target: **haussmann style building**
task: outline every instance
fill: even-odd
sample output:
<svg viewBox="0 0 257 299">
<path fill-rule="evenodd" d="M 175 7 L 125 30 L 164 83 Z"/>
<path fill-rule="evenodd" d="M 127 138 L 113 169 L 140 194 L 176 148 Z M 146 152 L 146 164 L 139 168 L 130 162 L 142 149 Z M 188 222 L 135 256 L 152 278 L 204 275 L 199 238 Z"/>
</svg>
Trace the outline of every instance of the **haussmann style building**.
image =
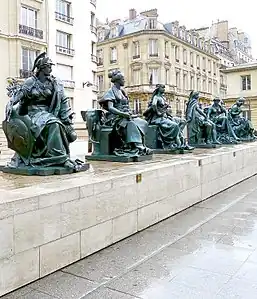
<svg viewBox="0 0 257 299">
<path fill-rule="evenodd" d="M 126 89 L 131 101 L 132 108 L 136 112 L 141 112 L 145 109 L 156 84 L 161 83 L 166 85 L 166 90 L 167 98 L 172 108 L 173 114 L 181 115 L 184 113 L 185 103 L 187 101 L 190 90 L 194 89 L 200 91 L 201 101 L 208 104 L 214 96 L 220 96 L 220 77 L 219 66 L 220 60 L 215 54 L 215 47 L 211 44 L 210 40 L 206 40 L 195 31 L 189 30 L 175 22 L 164 24 L 160 23 L 158 19 L 158 13 L 156 9 L 143 12 L 138 15 L 134 9 L 129 10 L 129 17 L 126 21 L 116 20 L 103 24 L 99 23 L 97 27 L 98 31 L 97 57 L 98 61 L 97 78 L 99 92 L 98 96 L 101 97 L 106 90 L 110 87 L 110 81 L 108 77 L 109 70 L 119 69 L 124 73 L 126 81 Z"/>
</svg>

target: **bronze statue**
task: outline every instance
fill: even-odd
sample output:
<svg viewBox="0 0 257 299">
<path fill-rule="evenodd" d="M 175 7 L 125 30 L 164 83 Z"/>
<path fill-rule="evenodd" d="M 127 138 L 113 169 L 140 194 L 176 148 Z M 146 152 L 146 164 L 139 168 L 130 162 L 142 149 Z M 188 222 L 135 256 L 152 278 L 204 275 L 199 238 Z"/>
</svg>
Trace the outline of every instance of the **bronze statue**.
<svg viewBox="0 0 257 299">
<path fill-rule="evenodd" d="M 234 143 L 238 143 L 239 139 L 236 135 L 228 119 L 228 112 L 225 108 L 221 103 L 221 100 L 217 97 L 213 99 L 213 104 L 209 107 L 207 109 L 207 118 L 209 119 L 215 124 L 217 133 L 217 140 L 225 144 Z"/>
<path fill-rule="evenodd" d="M 74 161 L 70 159 L 69 144 L 77 139 L 77 135 L 73 127 L 73 121 L 74 113 L 71 109 L 68 98 L 64 95 L 64 89 L 62 83 L 58 79 L 51 75 L 53 62 L 47 57 L 46 53 L 42 53 L 36 58 L 32 71 L 33 75 L 27 79 L 23 84 L 18 84 L 14 80 L 8 87 L 8 94 L 11 98 L 6 108 L 6 117 L 3 123 L 3 129 L 8 142 L 8 147 L 15 151 L 16 153 L 9 164 L 3 171 L 9 172 L 35 175 L 39 174 L 44 175 L 76 172 L 88 169 L 88 165 L 77 159 Z"/>
<path fill-rule="evenodd" d="M 241 141 L 252 141 L 256 140 L 256 137 L 254 133 L 254 128 L 250 120 L 246 119 L 246 118 L 241 116 L 242 112 L 243 112 L 242 107 L 245 103 L 245 99 L 244 98 L 240 98 L 235 102 L 237 103 L 233 104 L 229 110 L 229 120 L 230 124 L 236 135 Z"/>
<path fill-rule="evenodd" d="M 189 144 L 194 146 L 201 147 L 213 147 L 221 143 L 217 139 L 217 134 L 216 130 L 215 125 L 208 117 L 206 113 L 200 108 L 199 103 L 199 92 L 192 91 L 189 96 L 189 98 L 186 109 L 186 118 L 188 125 L 188 132 Z"/>
<path fill-rule="evenodd" d="M 86 121 L 89 132 L 90 139 L 94 145 L 94 149 L 92 157 L 88 157 L 89 159 L 119 161 L 137 161 L 139 157 L 145 156 L 148 160 L 152 155 L 152 150 L 145 146 L 145 136 L 148 129 L 148 125 L 146 121 L 138 117 L 138 115 L 133 115 L 129 106 L 129 100 L 123 88 L 125 82 L 123 74 L 118 70 L 109 73 L 109 77 L 113 85 L 98 102 L 103 110 L 94 110 L 82 111 L 82 118 Z M 112 156 L 120 157 L 120 159 L 115 158 Z"/>
<path fill-rule="evenodd" d="M 143 114 L 147 121 L 150 126 L 157 126 L 157 136 L 152 136 L 148 139 L 152 138 L 156 139 L 156 142 L 149 141 L 149 144 L 153 144 L 154 149 L 173 150 L 193 150 L 194 148 L 188 145 L 183 135 L 183 131 L 186 124 L 186 120 L 178 117 L 174 117 L 169 113 L 168 108 L 170 108 L 166 101 L 165 94 L 165 85 L 161 84 L 157 84 L 150 101 L 148 105 L 148 109 Z"/>
</svg>

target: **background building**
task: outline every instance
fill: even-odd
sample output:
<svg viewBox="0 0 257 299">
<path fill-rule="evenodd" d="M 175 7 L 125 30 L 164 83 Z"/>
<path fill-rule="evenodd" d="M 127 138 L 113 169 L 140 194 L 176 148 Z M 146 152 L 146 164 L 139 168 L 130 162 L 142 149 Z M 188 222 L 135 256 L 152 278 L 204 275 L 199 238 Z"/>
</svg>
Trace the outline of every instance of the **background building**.
<svg viewBox="0 0 257 299">
<path fill-rule="evenodd" d="M 85 110 L 92 107 L 92 103 L 95 102 L 97 97 L 96 92 L 95 76 L 97 68 L 96 53 L 96 0 L 81 1 L 71 0 L 68 2 L 64 0 L 48 0 L 49 29 L 48 46 L 48 54 L 56 65 L 52 72 L 63 81 L 67 96 L 70 98 L 71 105 L 76 113 L 76 127 L 85 130 L 85 125 L 82 121 L 80 111 Z"/>
<path fill-rule="evenodd" d="M 229 107 L 240 97 L 244 97 L 246 100 L 246 104 L 244 108 L 244 116 L 251 120 L 257 129 L 257 62 L 250 62 L 252 63 L 243 64 L 222 70 L 222 72 L 226 75 L 227 79 L 227 94 L 225 100 L 226 106 Z"/>
<path fill-rule="evenodd" d="M 230 28 L 229 27 L 228 21 L 219 21 L 211 25 L 213 26 L 195 29 L 198 33 L 206 39 L 212 39 L 214 43 L 217 41 L 225 47 L 219 47 L 217 54 L 224 54 L 224 48 L 228 50 L 229 55 L 226 59 L 222 59 L 222 63 L 226 66 L 230 66 L 242 63 L 245 63 L 253 61 L 251 43 L 251 41 L 247 33 L 238 30 L 236 27 Z"/>
<path fill-rule="evenodd" d="M 1 70 L 0 75 L 0 91 L 1 95 L 0 114 L 0 125 L 4 117 L 4 111 L 8 98 L 6 94 L 6 89 L 8 77 L 14 77 L 22 80 L 28 76 L 33 64 L 35 58 L 38 53 L 46 50 L 48 37 L 48 25 L 46 21 L 48 18 L 48 14 L 47 1 L 33 0 L 10 0 L 1 2 L 0 25 Z"/>
<path fill-rule="evenodd" d="M 137 112 L 142 112 L 146 107 L 151 94 L 156 84 L 161 83 L 166 85 L 167 99 L 169 100 L 173 113 L 180 115 L 184 113 L 185 101 L 187 101 L 190 90 L 194 89 L 200 91 L 201 101 L 208 103 L 211 99 L 213 95 L 217 96 L 220 92 L 219 58 L 215 54 L 215 47 L 208 41 L 201 37 L 194 31 L 186 30 L 185 26 L 180 26 L 178 22 L 174 22 L 167 24 L 163 24 L 158 21 L 158 11 L 155 9 L 138 14 L 132 8 L 129 12 L 129 17 L 126 21 L 117 20 L 103 24 L 98 24 L 98 44 L 97 48 L 98 66 L 98 75 L 99 97 L 110 85 L 110 81 L 108 77 L 108 72 L 114 69 L 119 69 L 125 74 L 126 84 L 126 89 L 132 101 L 133 109 Z"/>
</svg>

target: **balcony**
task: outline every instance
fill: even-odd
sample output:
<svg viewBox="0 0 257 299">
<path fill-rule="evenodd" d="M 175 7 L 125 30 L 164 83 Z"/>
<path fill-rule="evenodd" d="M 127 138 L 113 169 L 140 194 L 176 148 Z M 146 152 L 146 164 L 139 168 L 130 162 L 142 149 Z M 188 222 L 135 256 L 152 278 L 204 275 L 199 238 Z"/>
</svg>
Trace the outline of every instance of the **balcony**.
<svg viewBox="0 0 257 299">
<path fill-rule="evenodd" d="M 158 57 L 159 56 L 158 53 L 151 53 L 150 52 L 149 57 Z"/>
<path fill-rule="evenodd" d="M 227 89 L 227 85 L 223 83 L 221 83 L 220 86 L 222 89 Z"/>
<path fill-rule="evenodd" d="M 91 23 L 90 28 L 92 33 L 96 35 L 97 33 L 97 28 L 93 25 Z"/>
<path fill-rule="evenodd" d="M 96 6 L 96 0 L 90 0 L 90 2 L 95 8 Z"/>
<path fill-rule="evenodd" d="M 56 46 L 56 52 L 60 54 L 64 54 L 66 55 L 73 56 L 75 55 L 75 51 L 76 50 L 72 49 L 65 47 L 57 45 Z"/>
<path fill-rule="evenodd" d="M 65 88 L 74 89 L 75 87 L 75 81 L 67 80 L 62 80 L 63 85 Z"/>
<path fill-rule="evenodd" d="M 91 61 L 97 64 L 98 63 L 97 60 L 97 56 L 93 54 L 91 54 Z"/>
<path fill-rule="evenodd" d="M 139 59 L 140 57 L 139 53 L 138 55 L 134 55 L 133 58 L 134 59 Z"/>
<path fill-rule="evenodd" d="M 31 76 L 32 76 L 33 73 L 29 70 L 21 69 L 20 68 L 20 72 L 19 76 L 21 79 L 25 79 Z"/>
<path fill-rule="evenodd" d="M 58 12 L 55 12 L 55 19 L 59 21 L 61 21 L 67 23 L 71 25 L 73 25 L 74 21 L 74 18 L 63 14 Z"/>
<path fill-rule="evenodd" d="M 29 27 L 25 25 L 19 24 L 19 33 L 22 34 L 27 35 L 33 37 L 35 37 L 39 39 L 43 39 L 43 30 L 36 29 L 31 27 Z"/>
</svg>

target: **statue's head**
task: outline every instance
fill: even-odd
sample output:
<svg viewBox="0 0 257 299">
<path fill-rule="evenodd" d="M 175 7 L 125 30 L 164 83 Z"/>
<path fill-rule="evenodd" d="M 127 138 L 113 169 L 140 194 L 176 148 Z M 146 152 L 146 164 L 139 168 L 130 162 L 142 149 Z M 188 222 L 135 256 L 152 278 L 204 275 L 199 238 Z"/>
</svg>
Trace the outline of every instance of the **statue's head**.
<svg viewBox="0 0 257 299">
<path fill-rule="evenodd" d="M 213 103 L 216 104 L 216 105 L 221 103 L 221 102 L 220 98 L 216 97 L 213 99 Z"/>
<path fill-rule="evenodd" d="M 245 101 L 245 98 L 241 97 L 236 101 L 238 102 L 236 102 L 238 106 L 240 106 L 244 105 Z"/>
<path fill-rule="evenodd" d="M 160 93 L 165 93 L 165 85 L 163 84 L 157 84 L 156 87 L 156 89 L 154 89 Z"/>
<path fill-rule="evenodd" d="M 43 71 L 44 75 L 49 76 L 51 74 L 52 70 L 52 65 L 54 65 L 54 64 L 50 58 L 46 55 L 46 52 L 42 53 L 35 59 L 34 65 L 32 71 L 32 72 L 36 70 L 36 73 L 38 74 Z"/>
<path fill-rule="evenodd" d="M 189 99 L 194 99 L 198 100 L 200 95 L 199 92 L 193 91 L 192 90 L 189 96 Z"/>
<path fill-rule="evenodd" d="M 125 81 L 124 76 L 121 72 L 122 71 L 117 70 L 110 72 L 108 75 L 108 76 L 111 80 L 111 82 L 115 84 L 120 84 L 118 85 L 123 86 L 125 85 Z"/>
</svg>

